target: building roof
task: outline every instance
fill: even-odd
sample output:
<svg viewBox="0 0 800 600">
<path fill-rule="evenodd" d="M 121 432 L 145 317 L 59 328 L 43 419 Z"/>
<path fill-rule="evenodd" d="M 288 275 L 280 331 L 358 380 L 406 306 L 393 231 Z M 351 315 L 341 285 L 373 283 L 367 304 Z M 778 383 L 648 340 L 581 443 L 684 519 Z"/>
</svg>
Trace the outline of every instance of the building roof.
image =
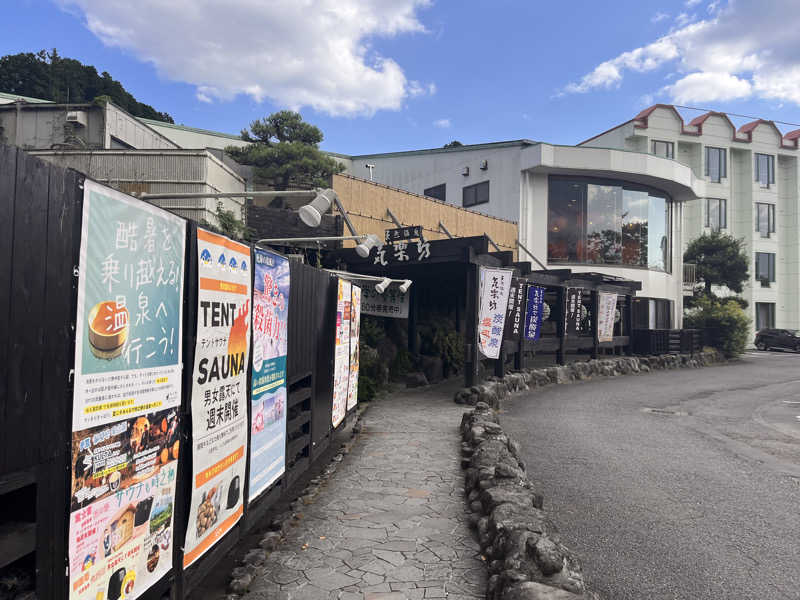
<svg viewBox="0 0 800 600">
<path fill-rule="evenodd" d="M 239 141 L 243 141 L 240 135 L 226 133 L 181 125 L 140 117 L 137 117 L 138 120 L 149 126 L 154 126 L 163 127 L 195 133 L 219 137 Z"/>
<path fill-rule="evenodd" d="M 349 157 L 353 159 L 378 158 L 387 158 L 401 156 L 410 156 L 454 152 L 480 150 L 490 150 L 508 147 L 524 147 L 541 143 L 527 139 L 514 140 L 486 143 L 465 145 L 448 148 L 438 148 L 382 153 L 355 155 Z"/>
<path fill-rule="evenodd" d="M 0 99 L 5 99 L 14 102 L 19 100 L 28 103 L 49 103 L 51 104 L 55 102 L 47 100 L 8 93 L 4 92 L 0 92 Z"/>
</svg>

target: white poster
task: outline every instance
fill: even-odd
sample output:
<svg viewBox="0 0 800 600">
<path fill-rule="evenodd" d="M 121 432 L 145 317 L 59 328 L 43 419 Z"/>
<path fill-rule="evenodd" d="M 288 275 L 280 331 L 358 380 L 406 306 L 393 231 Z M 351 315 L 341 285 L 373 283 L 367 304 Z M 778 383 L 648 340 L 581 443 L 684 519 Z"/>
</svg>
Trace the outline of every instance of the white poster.
<svg viewBox="0 0 800 600">
<path fill-rule="evenodd" d="M 222 236 L 197 228 L 198 278 L 197 332 L 191 390 L 192 437 L 192 472 L 191 498 L 184 550 L 184 567 L 188 567 L 214 545 L 242 517 L 247 441 L 247 368 L 249 360 L 251 300 L 251 260 L 249 247 Z"/>
<path fill-rule="evenodd" d="M 337 310 L 334 367 L 334 381 L 332 415 L 332 424 L 334 428 L 340 424 L 346 415 L 349 377 L 350 349 L 350 316 L 352 300 L 351 295 L 351 283 L 343 279 L 338 279 Z"/>
<path fill-rule="evenodd" d="M 377 292 L 372 285 L 362 288 L 361 307 L 361 313 L 369 315 L 403 319 L 407 319 L 409 314 L 409 292 L 401 292 L 398 286 L 393 286 L 388 289 L 382 294 Z"/>
<path fill-rule="evenodd" d="M 617 294 L 604 292 L 599 292 L 598 304 L 599 306 L 599 312 L 597 320 L 598 334 L 598 342 L 609 342 L 613 341 L 613 331 L 614 327 L 617 302 Z"/>
<path fill-rule="evenodd" d="M 353 284 L 352 291 L 350 338 L 349 377 L 347 400 L 347 411 L 352 410 L 357 404 L 359 368 L 359 345 L 360 323 L 362 288 Z"/>
<path fill-rule="evenodd" d="M 492 268 L 480 266 L 479 304 L 478 341 L 481 353 L 488 358 L 495 359 L 499 358 L 503 335 L 503 331 L 513 272 L 511 269 Z"/>
</svg>

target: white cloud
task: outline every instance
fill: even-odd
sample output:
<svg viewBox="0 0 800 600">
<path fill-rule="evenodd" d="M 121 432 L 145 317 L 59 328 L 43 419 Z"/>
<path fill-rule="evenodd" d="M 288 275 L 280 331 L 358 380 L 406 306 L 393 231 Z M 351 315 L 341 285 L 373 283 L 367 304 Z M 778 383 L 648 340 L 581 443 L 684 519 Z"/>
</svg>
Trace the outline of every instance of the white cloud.
<svg viewBox="0 0 800 600">
<path fill-rule="evenodd" d="M 706 19 L 689 23 L 696 17 L 683 13 L 677 18 L 685 24 L 649 44 L 623 53 L 598 65 L 578 81 L 564 86 L 563 93 L 585 93 L 593 90 L 619 87 L 626 75 L 668 68 L 676 77 L 674 82 L 660 90 L 676 102 L 723 101 L 751 96 L 763 99 L 791 102 L 800 106 L 800 37 L 796 33 L 800 27 L 800 11 L 795 0 L 771 0 L 769 11 L 760 0 L 728 0 L 726 4 L 717 0 L 708 5 L 709 15 Z"/>
<path fill-rule="evenodd" d="M 451 120 L 448 118 L 444 118 L 433 121 L 433 125 L 438 128 L 446 129 L 451 127 Z"/>
<path fill-rule="evenodd" d="M 213 0 L 141 0 L 137 2 L 110 2 L 106 0 L 56 0 L 66 8 L 77 8 L 84 14 L 87 26 L 104 44 L 125 49 L 145 61 L 153 63 L 162 77 L 195 85 L 198 99 L 205 102 L 230 99 L 242 93 L 260 101 L 268 98 L 280 105 L 296 109 L 305 106 L 333 115 L 370 115 L 379 110 L 399 110 L 407 98 L 435 93 L 435 85 L 408 79 L 400 65 L 390 57 L 379 55 L 371 44 L 372 39 L 427 32 L 416 13 L 431 0 L 272 0 L 228 0 L 224 2 Z"/>
<path fill-rule="evenodd" d="M 669 18 L 669 14 L 662 12 L 657 12 L 650 19 L 652 23 L 656 23 L 660 22 Z"/>
<path fill-rule="evenodd" d="M 690 15 L 684 11 L 676 16 L 675 21 L 677 27 L 683 27 L 689 23 L 697 19 L 695 14 Z"/>
<path fill-rule="evenodd" d="M 686 7 L 690 8 L 695 6 L 701 2 L 703 0 L 686 0 L 685 5 Z"/>
</svg>

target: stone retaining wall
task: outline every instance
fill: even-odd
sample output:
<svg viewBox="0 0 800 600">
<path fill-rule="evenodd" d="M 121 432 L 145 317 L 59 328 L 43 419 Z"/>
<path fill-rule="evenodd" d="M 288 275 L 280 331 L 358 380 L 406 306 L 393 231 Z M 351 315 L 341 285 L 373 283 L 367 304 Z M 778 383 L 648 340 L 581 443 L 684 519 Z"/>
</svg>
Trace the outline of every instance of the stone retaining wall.
<svg viewBox="0 0 800 600">
<path fill-rule="evenodd" d="M 684 354 L 668 354 L 656 356 L 638 356 L 614 357 L 576 362 L 567 365 L 508 373 L 504 378 L 490 377 L 480 385 L 458 390 L 455 394 L 454 401 L 458 404 L 474 405 L 480 401 L 499 409 L 501 400 L 514 393 L 552 384 L 561 384 L 579 380 L 584 380 L 599 376 L 615 376 L 679 368 L 698 368 L 725 361 L 724 356 L 716 349 L 707 349 L 694 355 Z"/>
<path fill-rule="evenodd" d="M 525 475 L 525 467 L 519 455 L 519 445 L 504 433 L 493 410 L 485 402 L 478 402 L 474 410 L 464 413 L 461 424 L 462 444 L 462 467 L 466 469 L 465 492 L 471 513 L 471 522 L 476 529 L 481 550 L 487 561 L 490 577 L 486 596 L 487 600 L 600 600 L 597 594 L 586 589 L 579 561 L 571 551 L 561 543 L 556 528 L 543 511 L 543 500 Z"/>
</svg>

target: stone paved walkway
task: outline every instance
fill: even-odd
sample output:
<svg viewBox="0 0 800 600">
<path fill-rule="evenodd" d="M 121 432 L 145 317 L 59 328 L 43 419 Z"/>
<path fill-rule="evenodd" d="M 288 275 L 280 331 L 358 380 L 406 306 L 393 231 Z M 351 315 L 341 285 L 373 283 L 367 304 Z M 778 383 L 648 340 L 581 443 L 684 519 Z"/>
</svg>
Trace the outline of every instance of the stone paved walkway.
<svg viewBox="0 0 800 600">
<path fill-rule="evenodd" d="M 363 430 L 355 446 L 307 509 L 300 524 L 291 530 L 285 542 L 262 564 L 245 600 L 270 599 L 294 600 L 321 599 L 364 600 L 393 600 L 435 598 L 462 600 L 485 597 L 487 567 L 480 557 L 478 545 L 468 527 L 459 454 L 460 442 L 458 431 L 462 408 L 452 403 L 452 385 L 420 391 L 409 391 L 373 403 L 365 413 Z"/>
</svg>

